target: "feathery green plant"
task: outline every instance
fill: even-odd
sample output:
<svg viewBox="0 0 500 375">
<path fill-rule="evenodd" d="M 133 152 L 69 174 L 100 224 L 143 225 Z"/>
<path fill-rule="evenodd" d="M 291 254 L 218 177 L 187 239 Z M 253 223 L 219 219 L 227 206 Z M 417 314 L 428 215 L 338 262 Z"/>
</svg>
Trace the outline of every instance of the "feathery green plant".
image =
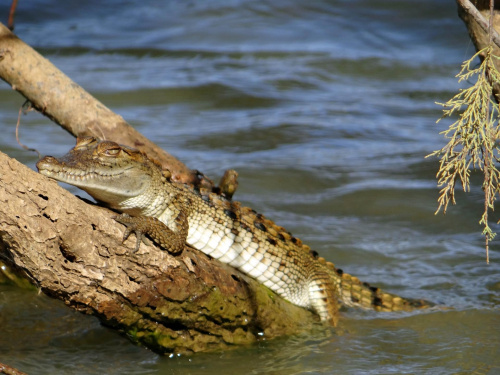
<svg viewBox="0 0 500 375">
<path fill-rule="evenodd" d="M 497 168 L 496 163 L 500 154 L 500 149 L 497 141 L 499 137 L 499 109 L 498 104 L 493 97 L 493 85 L 500 84 L 500 74 L 494 63 L 500 59 L 493 54 L 492 46 L 488 46 L 463 63 L 461 71 L 457 76 L 460 82 L 476 79 L 476 83 L 467 89 L 463 89 L 446 103 L 436 103 L 444 106 L 442 119 L 457 113 L 459 118 L 446 130 L 441 133 L 449 140 L 446 146 L 436 151 L 427 156 L 438 156 L 440 160 L 440 166 L 437 174 L 438 184 L 441 188 L 438 200 L 439 205 L 436 214 L 442 209 L 445 214 L 449 203 L 456 204 L 454 192 L 457 180 L 460 180 L 464 191 L 470 191 L 470 173 L 472 169 L 478 169 L 483 172 L 484 210 L 479 222 L 484 228 L 482 233 L 485 237 L 488 262 L 488 244 L 496 235 L 489 226 L 488 215 L 489 209 L 493 210 L 497 192 L 499 192 L 500 172 Z M 482 62 L 478 67 L 472 68 L 474 60 L 481 54 L 484 58 Z M 462 106 L 466 108 L 461 112 Z"/>
</svg>

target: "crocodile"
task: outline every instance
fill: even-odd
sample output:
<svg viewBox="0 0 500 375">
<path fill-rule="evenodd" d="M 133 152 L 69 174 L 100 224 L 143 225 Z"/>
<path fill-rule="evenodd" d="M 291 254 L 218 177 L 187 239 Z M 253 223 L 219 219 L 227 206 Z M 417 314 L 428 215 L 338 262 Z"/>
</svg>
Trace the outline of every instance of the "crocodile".
<svg viewBox="0 0 500 375">
<path fill-rule="evenodd" d="M 176 183 L 172 181 L 170 173 L 162 168 L 160 164 L 136 149 L 105 140 L 99 140 L 93 137 L 77 138 L 76 146 L 61 158 L 46 156 L 36 164 L 40 173 L 53 179 L 73 185 L 85 191 L 99 202 L 121 214 L 113 218 L 125 226 L 123 242 L 134 232 L 136 236 L 135 253 L 145 234 L 162 248 L 175 255 L 182 251 L 186 243 L 208 255 L 239 270 L 253 278 L 290 302 L 315 312 L 321 320 L 335 326 L 338 321 L 339 305 L 352 306 L 379 311 L 407 311 L 431 306 L 429 302 L 417 299 L 407 299 L 385 292 L 346 273 L 323 258 L 292 234 L 257 212 L 208 189 Z"/>
</svg>

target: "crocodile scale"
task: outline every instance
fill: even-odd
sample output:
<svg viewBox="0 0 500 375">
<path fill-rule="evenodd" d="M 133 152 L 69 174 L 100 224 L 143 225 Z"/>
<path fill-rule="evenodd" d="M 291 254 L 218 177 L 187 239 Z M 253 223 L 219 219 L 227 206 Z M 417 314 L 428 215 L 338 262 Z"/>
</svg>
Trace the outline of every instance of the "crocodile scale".
<svg viewBox="0 0 500 375">
<path fill-rule="evenodd" d="M 430 306 L 426 301 L 405 299 L 370 286 L 336 268 L 284 229 L 253 210 L 205 189 L 198 189 L 172 182 L 168 171 L 162 171 L 161 166 L 139 151 L 110 141 L 100 141 L 92 137 L 77 139 L 76 146 L 59 159 L 47 155 L 36 164 L 41 174 L 81 188 L 103 204 L 122 213 L 116 220 L 126 226 L 125 239 L 131 232 L 137 235 L 137 251 L 143 233 L 148 235 L 162 247 L 173 253 L 181 252 L 185 242 L 202 252 L 247 274 L 292 303 L 312 310 L 318 314 L 322 321 L 335 325 L 338 319 L 338 302 L 348 306 L 353 306 L 380 311 L 410 310 Z"/>
</svg>

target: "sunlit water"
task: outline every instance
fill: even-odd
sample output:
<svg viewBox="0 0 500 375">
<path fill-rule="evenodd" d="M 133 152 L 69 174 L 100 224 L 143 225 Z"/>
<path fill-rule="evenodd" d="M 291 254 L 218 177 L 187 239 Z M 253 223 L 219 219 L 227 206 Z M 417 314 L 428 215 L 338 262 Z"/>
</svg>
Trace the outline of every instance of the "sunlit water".
<svg viewBox="0 0 500 375">
<path fill-rule="evenodd" d="M 408 314 L 378 314 L 346 309 L 338 329 L 322 329 L 300 336 L 268 341 L 229 352 L 170 358 L 158 356 L 99 325 L 98 320 L 69 310 L 60 302 L 12 286 L 0 285 L 0 360 L 31 374 L 73 373 L 78 374 L 233 374 L 238 373 L 267 374 L 397 374 L 500 373 L 500 255 L 498 243 L 492 243 L 491 264 L 486 266 L 479 217 L 482 207 L 480 188 L 468 195 L 458 194 L 459 205 L 452 208 L 446 217 L 435 215 L 437 192 L 435 177 L 437 162 L 423 157 L 444 144 L 438 133 L 447 123 L 434 124 L 441 111 L 435 103 L 448 100 L 458 88 L 454 74 L 474 50 L 452 1 L 213 1 L 209 2 L 173 1 L 56 1 L 19 1 L 16 32 L 71 77 L 151 139 L 195 169 L 200 169 L 216 180 L 229 167 L 240 172 L 240 186 L 236 197 L 279 223 L 348 272 L 392 292 L 411 297 L 430 299 L 448 308 Z M 22 118 L 21 141 L 45 154 L 62 155 L 74 144 L 74 139 L 42 116 L 32 113 Z M 33 167 L 37 157 L 20 149 L 15 141 L 14 128 L 23 99 L 2 82 L 0 86 L 0 150 Z M 7 20 L 7 4 L 0 4 L 0 19 Z"/>
</svg>

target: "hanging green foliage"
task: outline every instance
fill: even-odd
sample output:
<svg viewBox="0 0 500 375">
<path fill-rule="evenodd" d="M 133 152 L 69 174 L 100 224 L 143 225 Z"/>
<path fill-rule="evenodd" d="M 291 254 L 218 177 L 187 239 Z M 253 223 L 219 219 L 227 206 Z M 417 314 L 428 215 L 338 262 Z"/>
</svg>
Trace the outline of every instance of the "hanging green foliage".
<svg viewBox="0 0 500 375">
<path fill-rule="evenodd" d="M 471 58 L 463 63 L 461 71 L 457 76 L 460 82 L 465 81 L 476 81 L 470 88 L 463 89 L 446 103 L 437 103 L 444 106 L 442 119 L 456 114 L 458 118 L 449 128 L 441 133 L 450 141 L 442 148 L 427 156 L 438 156 L 440 160 L 440 166 L 437 174 L 438 184 L 441 188 L 438 200 L 439 206 L 436 213 L 442 209 L 445 214 L 449 203 L 455 204 L 455 185 L 459 179 L 464 191 L 470 191 L 470 171 L 477 168 L 482 171 L 484 177 L 482 186 L 485 198 L 484 211 L 479 222 L 484 228 L 483 233 L 486 239 L 486 247 L 496 234 L 490 228 L 488 218 L 488 211 L 494 209 L 494 204 L 499 187 L 500 174 L 496 164 L 500 155 L 500 149 L 497 141 L 499 137 L 499 109 L 498 104 L 492 94 L 494 85 L 500 85 L 500 74 L 495 65 L 499 58 L 492 53 L 492 47 L 490 46 L 478 52 Z M 473 68 L 474 61 L 480 55 L 485 57 L 479 66 Z"/>
</svg>

